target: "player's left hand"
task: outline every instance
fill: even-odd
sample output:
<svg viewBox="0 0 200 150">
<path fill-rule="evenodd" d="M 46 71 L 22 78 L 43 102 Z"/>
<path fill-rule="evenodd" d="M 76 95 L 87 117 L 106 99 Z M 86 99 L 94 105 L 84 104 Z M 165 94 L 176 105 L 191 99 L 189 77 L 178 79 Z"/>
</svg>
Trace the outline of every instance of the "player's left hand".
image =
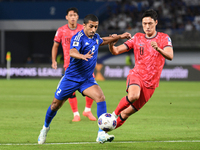
<svg viewBox="0 0 200 150">
<path fill-rule="evenodd" d="M 131 34 L 127 32 L 124 33 L 120 35 L 121 39 L 130 39 L 131 38 Z"/>
<path fill-rule="evenodd" d="M 53 69 L 57 69 L 57 62 L 56 61 L 52 61 L 52 67 Z"/>
<path fill-rule="evenodd" d="M 158 46 L 156 42 L 155 41 L 151 41 L 151 45 L 154 49 L 158 51 Z"/>
<path fill-rule="evenodd" d="M 86 61 L 89 61 L 87 60 L 92 58 L 94 53 L 91 53 L 91 49 L 87 54 L 83 55 L 82 56 L 81 60 L 82 59 Z"/>
</svg>

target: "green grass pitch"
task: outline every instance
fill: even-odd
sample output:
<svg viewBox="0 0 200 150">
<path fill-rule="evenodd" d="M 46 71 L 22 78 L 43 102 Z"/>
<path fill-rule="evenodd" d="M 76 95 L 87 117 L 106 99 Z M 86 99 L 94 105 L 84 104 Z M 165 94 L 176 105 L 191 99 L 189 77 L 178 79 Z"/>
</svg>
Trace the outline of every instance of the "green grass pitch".
<svg viewBox="0 0 200 150">
<path fill-rule="evenodd" d="M 120 150 L 124 149 L 145 150 L 200 150 L 200 82 L 178 82 L 172 81 L 166 82 L 162 81 L 149 102 L 139 111 L 133 115 L 126 121 L 124 125 L 109 133 L 115 135 L 114 142 L 102 144 L 95 143 L 98 127 L 96 121 L 90 121 L 82 115 L 85 105 L 85 100 L 79 92 L 76 92 L 78 100 L 78 106 L 81 117 L 81 122 L 72 122 L 73 116 L 71 109 L 68 102 L 65 103 L 51 123 L 51 129 L 47 136 L 46 144 L 42 145 L 37 145 L 37 139 L 44 122 L 46 111 L 53 99 L 55 90 L 60 79 L 10 79 L 12 80 L 0 79 L 0 150 L 32 150 L 41 149 L 56 150 L 61 149 L 88 150 Z M 126 95 L 126 81 L 111 80 L 113 81 L 98 81 L 106 97 L 107 107 L 108 112 L 112 112 L 116 107 L 122 97 Z M 96 104 L 94 101 L 92 108 L 92 112 L 96 117 Z"/>
</svg>

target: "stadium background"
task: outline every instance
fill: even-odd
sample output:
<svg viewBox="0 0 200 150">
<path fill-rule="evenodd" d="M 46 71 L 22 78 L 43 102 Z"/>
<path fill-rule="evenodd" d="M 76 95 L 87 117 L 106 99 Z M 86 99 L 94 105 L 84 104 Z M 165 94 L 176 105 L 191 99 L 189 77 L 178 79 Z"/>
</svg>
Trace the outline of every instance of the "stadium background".
<svg viewBox="0 0 200 150">
<path fill-rule="evenodd" d="M 161 80 L 200 80 L 200 41 L 200 2 L 197 0 L 178 0 L 137 0 L 133 1 L 129 0 L 114 1 L 94 0 L 76 0 L 72 1 L 56 0 L 47 1 L 43 0 L 0 0 L 0 31 L 1 35 L 0 40 L 0 78 L 5 78 L 7 73 L 6 66 L 6 53 L 10 50 L 12 59 L 11 62 L 11 78 L 22 77 L 34 78 L 37 77 L 59 77 L 63 74 L 62 63 L 59 65 L 59 69 L 55 70 L 51 69 L 51 50 L 53 43 L 53 39 L 57 28 L 67 23 L 65 19 L 66 10 L 70 7 L 77 7 L 79 10 L 80 24 L 84 16 L 91 13 L 97 15 L 100 21 L 98 32 L 101 36 L 108 36 L 109 34 L 116 33 L 120 34 L 126 31 L 130 32 L 133 36 L 137 32 L 142 32 L 140 16 L 145 10 L 151 8 L 155 9 L 158 13 L 159 19 L 158 18 L 159 23 L 157 29 L 170 35 L 174 48 L 174 57 L 173 61 L 167 61 L 161 76 Z M 129 69 L 134 66 L 134 58 L 131 65 L 126 64 L 126 60 L 127 56 L 134 57 L 132 53 L 123 54 L 113 57 L 108 51 L 107 45 L 99 48 L 98 64 L 95 71 L 96 76 L 98 80 L 111 79 L 125 79 Z M 62 55 L 62 49 L 60 45 L 59 52 Z M 119 44 L 123 43 L 125 41 L 119 41 Z"/>
</svg>

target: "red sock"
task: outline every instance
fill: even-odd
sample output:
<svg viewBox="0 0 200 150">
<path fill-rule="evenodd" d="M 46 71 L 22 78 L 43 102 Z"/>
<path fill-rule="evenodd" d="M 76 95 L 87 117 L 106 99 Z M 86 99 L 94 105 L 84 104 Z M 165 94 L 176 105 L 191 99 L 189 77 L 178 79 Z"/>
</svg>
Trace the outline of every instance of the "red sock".
<svg viewBox="0 0 200 150">
<path fill-rule="evenodd" d="M 115 129 L 119 127 L 124 124 L 124 122 L 127 120 L 122 120 L 121 116 L 120 115 L 117 119 L 117 125 Z"/>
<path fill-rule="evenodd" d="M 86 96 L 85 98 L 86 100 L 86 106 L 87 108 L 91 108 L 93 101 L 94 100 Z"/>
<path fill-rule="evenodd" d="M 115 112 L 116 115 L 119 115 L 121 111 L 128 107 L 129 105 L 130 107 L 130 104 L 128 100 L 127 101 L 128 97 L 126 96 L 122 98 L 114 112 Z"/>
<path fill-rule="evenodd" d="M 73 112 L 73 113 L 78 111 L 78 108 L 77 103 L 78 105 L 77 98 L 75 97 L 73 98 L 68 98 L 69 103 Z"/>
</svg>

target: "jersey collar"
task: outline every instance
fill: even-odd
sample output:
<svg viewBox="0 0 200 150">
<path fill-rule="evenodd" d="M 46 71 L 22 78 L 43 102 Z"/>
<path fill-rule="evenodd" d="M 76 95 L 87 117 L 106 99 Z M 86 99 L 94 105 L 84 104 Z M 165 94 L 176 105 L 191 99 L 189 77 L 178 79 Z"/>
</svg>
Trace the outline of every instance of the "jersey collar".
<svg viewBox="0 0 200 150">
<path fill-rule="evenodd" d="M 77 29 L 78 24 L 76 27 L 76 28 L 72 29 L 70 28 L 68 24 L 67 25 L 70 30 L 76 30 Z"/>
<path fill-rule="evenodd" d="M 145 38 L 148 39 L 152 39 L 156 37 L 158 33 L 156 30 L 156 34 L 152 37 L 147 37 L 145 33 Z"/>
</svg>

